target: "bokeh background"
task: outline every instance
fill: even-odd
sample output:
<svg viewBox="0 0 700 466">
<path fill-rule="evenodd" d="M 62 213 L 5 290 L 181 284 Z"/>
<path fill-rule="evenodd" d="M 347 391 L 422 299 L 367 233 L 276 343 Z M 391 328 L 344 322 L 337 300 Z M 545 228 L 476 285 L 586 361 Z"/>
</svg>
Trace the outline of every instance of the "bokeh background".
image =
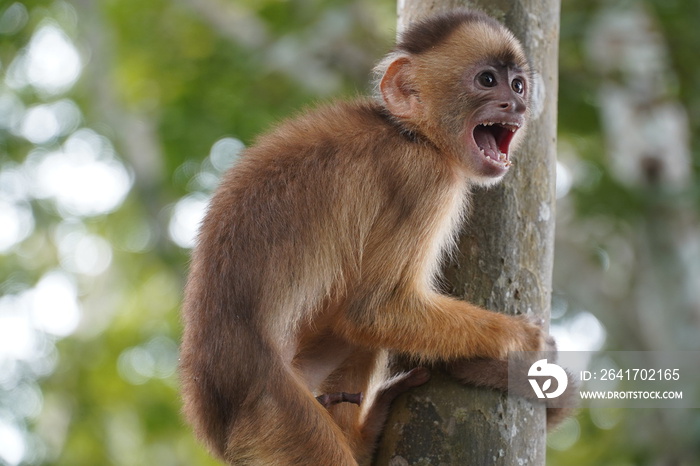
<svg viewBox="0 0 700 466">
<path fill-rule="evenodd" d="M 179 304 L 196 226 L 219 177 L 256 135 L 303 107 L 334 98 L 367 93 L 371 65 L 393 44 L 397 6 L 391 0 L 0 0 L 0 465 L 214 465 L 195 441 L 179 415 L 176 372 L 180 331 Z M 561 350 L 700 350 L 700 32 L 700 2 L 685 0 L 563 0 L 561 22 L 557 226 L 552 317 Z M 549 465 L 700 465 L 700 410 L 583 410 L 549 438 Z"/>
</svg>

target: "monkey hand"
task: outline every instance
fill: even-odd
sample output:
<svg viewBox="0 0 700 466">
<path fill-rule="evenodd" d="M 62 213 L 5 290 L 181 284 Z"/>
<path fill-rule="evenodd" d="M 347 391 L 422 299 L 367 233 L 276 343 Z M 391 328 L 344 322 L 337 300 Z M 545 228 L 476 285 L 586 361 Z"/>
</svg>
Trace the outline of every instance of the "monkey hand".
<svg viewBox="0 0 700 466">
<path fill-rule="evenodd" d="M 556 344 L 553 338 L 544 330 L 544 322 L 541 318 L 525 315 L 511 317 L 511 326 L 507 330 L 511 331 L 513 337 L 508 345 L 503 346 L 503 351 L 499 359 L 506 359 L 510 351 L 552 352 L 556 352 Z"/>
<path fill-rule="evenodd" d="M 535 362 L 543 352 L 551 353 L 549 356 L 552 361 L 556 360 L 556 344 L 553 338 L 545 332 L 543 319 L 525 315 L 519 316 L 501 316 L 507 320 L 502 325 L 502 340 L 495 338 L 490 340 L 495 347 L 492 351 L 461 358 L 448 362 L 446 368 L 449 373 L 462 383 L 477 386 L 486 386 L 503 390 L 507 390 L 508 373 L 508 353 L 513 352 L 527 352 L 520 357 Z"/>
</svg>

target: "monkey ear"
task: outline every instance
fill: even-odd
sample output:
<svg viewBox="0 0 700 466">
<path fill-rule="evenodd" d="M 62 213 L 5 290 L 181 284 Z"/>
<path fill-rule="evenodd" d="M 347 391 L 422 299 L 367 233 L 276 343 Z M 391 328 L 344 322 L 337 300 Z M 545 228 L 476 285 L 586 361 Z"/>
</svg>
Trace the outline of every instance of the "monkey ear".
<svg viewBox="0 0 700 466">
<path fill-rule="evenodd" d="M 419 116 L 421 109 L 421 103 L 418 92 L 412 82 L 412 65 L 411 60 L 407 57 L 401 57 L 391 62 L 387 68 L 380 82 L 380 89 L 387 109 L 395 116 L 400 118 L 413 119 Z"/>
</svg>

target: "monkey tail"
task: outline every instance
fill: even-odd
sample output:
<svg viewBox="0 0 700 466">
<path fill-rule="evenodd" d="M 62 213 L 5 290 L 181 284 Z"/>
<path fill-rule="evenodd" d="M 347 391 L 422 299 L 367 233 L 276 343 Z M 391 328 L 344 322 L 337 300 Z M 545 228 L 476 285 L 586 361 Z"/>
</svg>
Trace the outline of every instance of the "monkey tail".
<svg viewBox="0 0 700 466">
<path fill-rule="evenodd" d="M 230 464 L 243 465 L 307 465 L 309 458 L 320 459 L 319 464 L 356 465 L 352 450 L 342 432 L 328 413 L 274 350 L 264 345 L 259 337 L 250 334 L 238 336 L 236 347 L 226 358 L 197 358 L 213 348 L 189 352 L 183 344 L 181 362 L 182 388 L 185 414 L 199 438 L 213 454 Z"/>
<path fill-rule="evenodd" d="M 273 352 L 248 332 L 238 330 L 225 336 L 200 334 L 186 331 L 183 340 L 180 365 L 181 389 L 184 404 L 183 411 L 199 439 L 218 457 L 225 458 L 231 431 L 245 412 L 246 406 L 254 404 L 257 396 L 265 390 L 265 380 L 269 379 L 268 368 L 269 362 L 275 358 Z M 220 329 L 223 333 L 231 330 Z"/>
</svg>

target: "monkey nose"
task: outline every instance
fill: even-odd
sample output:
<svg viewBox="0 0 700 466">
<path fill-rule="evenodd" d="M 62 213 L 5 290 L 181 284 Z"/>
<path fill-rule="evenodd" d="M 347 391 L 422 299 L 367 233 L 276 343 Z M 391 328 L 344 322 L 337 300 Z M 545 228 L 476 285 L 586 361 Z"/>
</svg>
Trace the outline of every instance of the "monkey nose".
<svg viewBox="0 0 700 466">
<path fill-rule="evenodd" d="M 521 114 L 525 112 L 526 108 L 526 104 L 519 99 L 513 99 L 511 100 L 505 100 L 500 103 L 499 106 L 500 109 L 517 113 Z"/>
</svg>

